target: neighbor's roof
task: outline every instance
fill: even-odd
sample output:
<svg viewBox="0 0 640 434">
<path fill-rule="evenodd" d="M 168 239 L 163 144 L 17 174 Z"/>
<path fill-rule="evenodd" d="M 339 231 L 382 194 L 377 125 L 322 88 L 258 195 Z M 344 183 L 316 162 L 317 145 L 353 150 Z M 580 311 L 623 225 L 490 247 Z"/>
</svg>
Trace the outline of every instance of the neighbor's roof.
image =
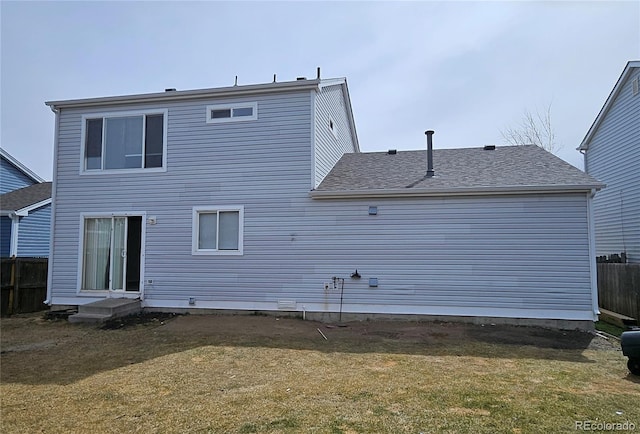
<svg viewBox="0 0 640 434">
<path fill-rule="evenodd" d="M 28 168 L 2 148 L 0 148 L 0 156 L 23 173 L 34 181 L 39 183 L 44 182 L 44 179 L 39 176 L 34 172 Z"/>
<path fill-rule="evenodd" d="M 600 111 L 577 150 L 587 150 L 593 136 L 606 116 L 613 103 L 624 86 L 627 80 L 636 68 L 640 68 L 640 60 L 626 62 L 626 66 L 621 74 Z"/>
<path fill-rule="evenodd" d="M 19 189 L 0 195 L 0 209 L 4 212 L 12 211 L 11 212 L 24 210 L 34 205 L 41 204 L 45 206 L 47 199 L 50 203 L 51 197 L 52 182 L 43 182 Z"/>
<path fill-rule="evenodd" d="M 433 151 L 434 178 L 426 178 L 427 159 L 426 150 L 414 151 L 398 151 L 395 156 L 385 152 L 345 154 L 310 196 L 317 198 L 326 198 L 366 196 L 419 196 L 461 194 L 486 194 L 522 192 L 583 191 L 603 188 L 604 184 L 548 152 L 534 145 L 496 147 L 494 151 L 481 148 L 439 149 Z"/>
</svg>

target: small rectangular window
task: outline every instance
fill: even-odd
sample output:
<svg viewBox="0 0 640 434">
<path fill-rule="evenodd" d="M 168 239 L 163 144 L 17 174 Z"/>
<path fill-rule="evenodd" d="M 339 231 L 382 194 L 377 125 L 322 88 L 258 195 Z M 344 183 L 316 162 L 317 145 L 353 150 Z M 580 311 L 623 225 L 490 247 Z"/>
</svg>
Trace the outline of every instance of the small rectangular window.
<svg viewBox="0 0 640 434">
<path fill-rule="evenodd" d="M 208 123 L 216 123 L 257 120 L 257 102 L 251 102 L 249 103 L 226 104 L 212 105 L 206 107 L 207 112 L 206 121 Z"/>
<path fill-rule="evenodd" d="M 231 109 L 215 109 L 211 110 L 210 115 L 211 119 L 218 119 L 231 118 Z"/>
<path fill-rule="evenodd" d="M 249 116 L 253 116 L 253 108 L 251 107 L 244 107 L 242 108 L 234 108 L 233 111 L 233 116 L 236 117 Z"/>
<path fill-rule="evenodd" d="M 243 231 L 243 214 L 244 208 L 241 206 L 222 206 L 213 208 L 205 207 L 194 207 L 193 212 L 193 226 L 192 253 L 195 255 L 243 255 L 242 243 Z"/>
</svg>

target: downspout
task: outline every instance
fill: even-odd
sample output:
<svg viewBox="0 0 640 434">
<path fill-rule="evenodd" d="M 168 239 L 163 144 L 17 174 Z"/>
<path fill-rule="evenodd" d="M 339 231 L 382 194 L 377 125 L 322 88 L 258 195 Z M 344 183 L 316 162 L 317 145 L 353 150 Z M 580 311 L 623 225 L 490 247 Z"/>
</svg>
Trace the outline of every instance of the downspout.
<svg viewBox="0 0 640 434">
<path fill-rule="evenodd" d="M 45 304 L 51 307 L 52 303 L 52 281 L 53 267 L 54 245 L 54 239 L 56 196 L 57 174 L 57 166 L 58 144 L 60 114 L 59 109 L 56 109 L 54 105 L 49 107 L 55 115 L 54 132 L 54 148 L 53 163 L 52 186 L 51 216 L 50 229 L 49 251 L 47 277 L 47 290 Z"/>
<path fill-rule="evenodd" d="M 590 277 L 593 316 L 593 320 L 597 321 L 600 313 L 599 309 L 598 294 L 598 284 L 596 259 L 595 236 L 595 229 L 592 200 L 596 193 L 596 189 L 593 189 L 586 194 L 587 202 L 588 235 L 589 245 Z"/>
<path fill-rule="evenodd" d="M 15 212 L 11 212 L 9 216 L 11 220 L 11 231 L 10 246 L 9 257 L 17 257 L 18 252 L 19 228 L 20 217 Z"/>
<path fill-rule="evenodd" d="M 311 168 L 311 176 L 310 182 L 312 191 L 317 187 L 316 182 L 316 124 L 316 100 L 317 92 L 314 90 L 310 90 L 310 110 L 311 114 L 310 127 L 311 136 L 310 138 L 311 160 L 310 164 Z"/>
</svg>

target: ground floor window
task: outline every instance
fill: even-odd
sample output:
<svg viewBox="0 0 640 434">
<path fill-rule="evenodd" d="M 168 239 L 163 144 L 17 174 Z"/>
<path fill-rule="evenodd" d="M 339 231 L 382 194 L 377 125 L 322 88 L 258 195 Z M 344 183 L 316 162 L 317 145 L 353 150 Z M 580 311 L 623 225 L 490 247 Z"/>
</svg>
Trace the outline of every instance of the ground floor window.
<svg viewBox="0 0 640 434">
<path fill-rule="evenodd" d="M 81 290 L 116 290 L 139 291 L 140 287 L 141 242 L 142 236 L 142 216 L 111 216 L 107 217 L 84 218 L 83 235 L 82 270 Z"/>
<path fill-rule="evenodd" d="M 200 255 L 243 255 L 243 220 L 244 208 L 241 206 L 219 206 L 217 207 L 194 207 L 193 216 L 192 253 Z"/>
</svg>

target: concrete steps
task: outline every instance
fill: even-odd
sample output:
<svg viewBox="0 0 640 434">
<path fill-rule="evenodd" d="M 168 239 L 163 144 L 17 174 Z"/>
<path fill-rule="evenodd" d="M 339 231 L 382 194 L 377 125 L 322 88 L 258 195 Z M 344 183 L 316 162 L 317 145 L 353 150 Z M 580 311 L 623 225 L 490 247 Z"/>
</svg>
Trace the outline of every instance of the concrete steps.
<svg viewBox="0 0 640 434">
<path fill-rule="evenodd" d="M 121 317 L 140 312 L 141 308 L 140 300 L 119 298 L 110 298 L 78 306 L 78 313 L 73 315 L 69 316 L 68 320 L 72 323 L 103 323 L 110 319 Z"/>
</svg>

